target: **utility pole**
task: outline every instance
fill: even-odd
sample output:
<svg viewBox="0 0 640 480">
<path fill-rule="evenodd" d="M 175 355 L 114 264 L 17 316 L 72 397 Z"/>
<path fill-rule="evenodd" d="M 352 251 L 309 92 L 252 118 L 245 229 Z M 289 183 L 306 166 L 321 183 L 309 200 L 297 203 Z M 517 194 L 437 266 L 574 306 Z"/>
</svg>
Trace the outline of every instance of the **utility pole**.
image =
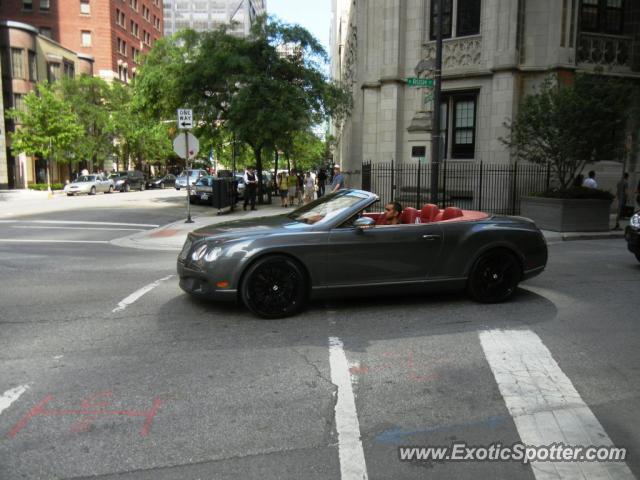
<svg viewBox="0 0 640 480">
<path fill-rule="evenodd" d="M 432 158 L 431 165 L 431 183 L 430 188 L 431 196 L 430 201 L 434 204 L 438 205 L 439 172 L 441 157 L 441 135 L 440 128 L 441 114 L 440 105 L 442 74 L 442 42 L 443 14 L 444 0 L 436 0 L 438 7 L 436 45 L 436 54 L 434 72 L 433 114 L 432 130 L 431 135 Z"/>
</svg>

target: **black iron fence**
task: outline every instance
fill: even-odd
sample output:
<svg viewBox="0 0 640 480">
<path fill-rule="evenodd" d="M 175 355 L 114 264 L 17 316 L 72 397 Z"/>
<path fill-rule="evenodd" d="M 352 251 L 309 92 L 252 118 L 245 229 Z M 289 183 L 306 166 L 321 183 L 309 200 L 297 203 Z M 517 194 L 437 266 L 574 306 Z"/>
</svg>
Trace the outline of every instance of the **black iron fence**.
<svg viewBox="0 0 640 480">
<path fill-rule="evenodd" d="M 440 165 L 438 183 L 438 203 L 441 208 L 452 205 L 465 209 L 482 211 L 499 214 L 516 215 L 520 214 L 520 201 L 523 196 L 547 190 L 550 185 L 550 165 L 541 165 L 517 163 L 511 164 L 491 164 L 476 162 L 445 161 Z M 398 201 L 404 206 L 411 206 L 418 208 L 431 201 L 431 163 L 378 163 L 364 162 L 362 166 L 362 189 L 373 192 L 380 196 L 381 201 L 377 205 L 381 211 L 385 202 Z"/>
</svg>

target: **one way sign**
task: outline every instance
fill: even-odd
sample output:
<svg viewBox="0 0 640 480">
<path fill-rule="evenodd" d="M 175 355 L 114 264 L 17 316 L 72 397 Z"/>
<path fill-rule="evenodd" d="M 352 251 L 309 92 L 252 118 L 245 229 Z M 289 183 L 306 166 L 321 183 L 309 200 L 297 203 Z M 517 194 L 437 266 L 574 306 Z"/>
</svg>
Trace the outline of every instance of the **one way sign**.
<svg viewBox="0 0 640 480">
<path fill-rule="evenodd" d="M 191 129 L 193 126 L 193 122 L 192 109 L 177 109 L 178 119 L 178 128 L 185 129 Z"/>
</svg>

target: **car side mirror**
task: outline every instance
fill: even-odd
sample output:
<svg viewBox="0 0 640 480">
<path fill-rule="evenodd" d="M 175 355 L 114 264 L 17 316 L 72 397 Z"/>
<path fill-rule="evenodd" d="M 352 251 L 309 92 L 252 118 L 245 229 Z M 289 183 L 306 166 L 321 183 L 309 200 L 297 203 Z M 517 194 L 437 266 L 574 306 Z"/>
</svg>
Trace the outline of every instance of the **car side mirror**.
<svg viewBox="0 0 640 480">
<path fill-rule="evenodd" d="M 368 229 L 373 228 L 375 225 L 375 220 L 369 217 L 366 217 L 362 216 L 364 217 L 360 217 L 354 221 L 353 226 L 357 229 L 362 231 Z"/>
</svg>

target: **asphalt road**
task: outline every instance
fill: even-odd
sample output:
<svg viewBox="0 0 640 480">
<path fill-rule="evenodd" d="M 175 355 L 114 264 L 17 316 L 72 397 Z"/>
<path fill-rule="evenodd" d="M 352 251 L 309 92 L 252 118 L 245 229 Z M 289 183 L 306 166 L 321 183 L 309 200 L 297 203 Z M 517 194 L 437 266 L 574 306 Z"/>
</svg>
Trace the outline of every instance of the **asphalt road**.
<svg viewBox="0 0 640 480">
<path fill-rule="evenodd" d="M 296 318 L 276 321 L 257 320 L 241 307 L 196 301 L 182 293 L 177 284 L 174 253 L 120 248 L 107 241 L 184 217 L 180 204 L 166 199 L 164 208 L 144 203 L 156 194 L 144 191 L 144 200 L 119 209 L 97 203 L 89 208 L 74 199 L 73 208 L 6 218 L 0 229 L 0 479 L 100 478 L 123 479 L 356 478 L 362 466 L 370 479 L 477 478 L 508 479 L 557 478 L 518 462 L 444 461 L 400 462 L 399 446 L 439 446 L 462 440 L 470 445 L 511 444 L 530 437 L 510 405 L 529 399 L 524 380 L 514 395 L 507 395 L 496 365 L 509 354 L 493 355 L 485 334 L 497 331 L 526 332 L 532 354 L 518 353 L 525 377 L 547 351 L 554 361 L 547 369 L 550 392 L 557 387 L 563 400 L 569 384 L 576 390 L 566 407 L 593 413 L 583 430 L 595 431 L 593 444 L 611 443 L 628 449 L 627 469 L 605 478 L 640 478 L 640 364 L 638 302 L 640 266 L 621 240 L 565 242 L 550 245 L 550 265 L 544 274 L 524 284 L 513 301 L 498 305 L 478 305 L 461 294 L 418 298 L 370 299 L 316 303 Z M 361 442 L 345 434 L 345 394 L 351 389 Z M 537 417 L 539 439 L 546 439 L 553 425 Z M 341 372 L 341 355 L 346 356 L 346 371 Z M 597 478 L 586 471 L 581 478 Z"/>
</svg>

